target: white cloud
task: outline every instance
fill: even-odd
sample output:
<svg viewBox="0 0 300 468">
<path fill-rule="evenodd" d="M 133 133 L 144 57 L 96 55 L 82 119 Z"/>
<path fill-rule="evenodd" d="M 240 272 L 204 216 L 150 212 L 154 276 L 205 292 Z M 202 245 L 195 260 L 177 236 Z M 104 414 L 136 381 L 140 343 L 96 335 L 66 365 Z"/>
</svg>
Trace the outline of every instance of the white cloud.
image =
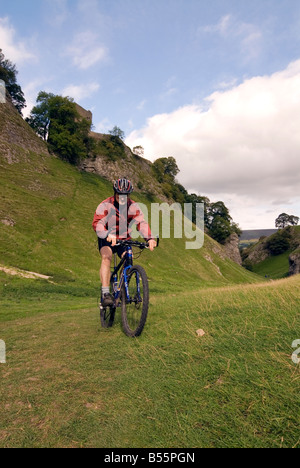
<svg viewBox="0 0 300 468">
<path fill-rule="evenodd" d="M 106 60 L 108 56 L 108 50 L 104 45 L 99 43 L 98 35 L 88 31 L 87 32 L 79 33 L 75 38 L 72 45 L 69 46 L 66 51 L 66 55 L 71 57 L 74 65 L 81 69 L 85 70 L 100 62 L 102 62 Z"/>
<path fill-rule="evenodd" d="M 254 77 L 229 90 L 215 93 L 208 97 L 202 107 L 194 105 L 184 106 L 169 114 L 156 115 L 149 119 L 145 128 L 132 132 L 125 142 L 131 147 L 142 145 L 145 149 L 145 155 L 151 159 L 174 155 L 180 168 L 179 180 L 189 190 L 210 196 L 212 200 L 219 199 L 229 200 L 238 216 L 237 221 L 246 223 L 245 205 L 250 212 L 260 212 L 262 216 L 267 216 L 266 211 L 277 212 L 284 202 L 296 207 L 295 203 L 300 202 L 300 133 L 300 60 L 290 64 L 286 69 L 269 76 Z"/>
<path fill-rule="evenodd" d="M 93 83 L 89 83 L 80 85 L 70 85 L 64 88 L 62 92 L 62 95 L 71 97 L 77 102 L 88 97 L 89 97 L 95 93 L 100 89 L 100 85 L 98 83 L 94 82 Z"/>
<path fill-rule="evenodd" d="M 214 25 L 210 25 L 198 28 L 198 36 L 202 34 L 219 34 L 223 40 L 234 40 L 239 48 L 245 62 L 255 58 L 260 54 L 263 36 L 262 32 L 258 26 L 253 24 L 240 21 L 232 15 L 229 14 L 222 17 L 218 23 Z"/>
<path fill-rule="evenodd" d="M 24 39 L 20 41 L 16 36 L 16 32 L 13 26 L 12 26 L 8 17 L 0 18 L 0 46 L 4 53 L 6 58 L 15 63 L 19 65 L 23 63 L 36 58 L 34 54 L 29 50 L 30 46 L 29 41 Z"/>
</svg>

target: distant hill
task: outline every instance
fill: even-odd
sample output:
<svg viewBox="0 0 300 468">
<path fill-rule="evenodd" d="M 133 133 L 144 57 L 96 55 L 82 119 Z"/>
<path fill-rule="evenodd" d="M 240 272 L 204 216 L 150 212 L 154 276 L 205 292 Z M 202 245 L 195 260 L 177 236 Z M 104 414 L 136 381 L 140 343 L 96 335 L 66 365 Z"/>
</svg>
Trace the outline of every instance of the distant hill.
<svg viewBox="0 0 300 468">
<path fill-rule="evenodd" d="M 264 236 L 268 237 L 273 234 L 278 230 L 275 229 L 262 229 L 258 230 L 245 230 L 243 231 L 241 237 L 240 235 L 240 240 L 247 240 L 260 239 L 260 237 Z"/>
</svg>

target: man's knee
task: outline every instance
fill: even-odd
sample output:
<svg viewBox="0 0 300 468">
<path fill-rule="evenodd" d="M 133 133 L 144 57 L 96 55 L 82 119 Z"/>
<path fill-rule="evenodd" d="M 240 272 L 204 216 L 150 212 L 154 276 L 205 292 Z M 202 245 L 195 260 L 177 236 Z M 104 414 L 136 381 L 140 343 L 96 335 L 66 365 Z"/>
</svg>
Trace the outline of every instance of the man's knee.
<svg viewBox="0 0 300 468">
<path fill-rule="evenodd" d="M 110 263 L 112 259 L 112 251 L 110 247 L 103 247 L 100 252 L 102 260 L 103 261 L 106 263 Z"/>
</svg>

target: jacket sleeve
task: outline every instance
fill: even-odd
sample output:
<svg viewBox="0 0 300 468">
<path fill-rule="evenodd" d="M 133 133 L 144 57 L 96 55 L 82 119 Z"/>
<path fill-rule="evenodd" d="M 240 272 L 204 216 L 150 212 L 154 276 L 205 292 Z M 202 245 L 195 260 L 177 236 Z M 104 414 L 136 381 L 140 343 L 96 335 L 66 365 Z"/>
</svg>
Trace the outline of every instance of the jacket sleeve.
<svg viewBox="0 0 300 468">
<path fill-rule="evenodd" d="M 146 241 L 148 241 L 153 238 L 149 224 L 145 221 L 143 213 L 138 204 L 138 203 L 134 202 L 130 205 L 128 213 L 129 219 L 137 225 L 137 228 L 140 233 Z"/>
<path fill-rule="evenodd" d="M 112 230 L 113 222 L 115 226 L 115 217 L 112 213 L 112 209 L 114 214 L 115 212 L 114 208 L 112 204 L 109 200 L 106 200 L 98 206 L 96 211 L 94 217 L 92 225 L 94 230 L 99 238 L 105 239 Z"/>
</svg>

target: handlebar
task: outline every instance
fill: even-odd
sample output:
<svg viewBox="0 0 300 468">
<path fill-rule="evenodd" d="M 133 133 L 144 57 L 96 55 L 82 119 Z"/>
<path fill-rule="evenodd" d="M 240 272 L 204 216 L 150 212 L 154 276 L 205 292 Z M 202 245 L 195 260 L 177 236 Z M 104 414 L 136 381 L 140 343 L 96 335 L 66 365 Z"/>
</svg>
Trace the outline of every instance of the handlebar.
<svg viewBox="0 0 300 468">
<path fill-rule="evenodd" d="M 117 241 L 116 246 L 124 245 L 127 246 L 132 246 L 139 247 L 141 250 L 149 247 L 149 243 L 147 242 L 142 242 L 130 240 L 118 240 L 118 243 Z M 157 239 L 152 239 L 157 241 L 157 248 L 159 244 L 159 239 L 157 236 Z"/>
</svg>

